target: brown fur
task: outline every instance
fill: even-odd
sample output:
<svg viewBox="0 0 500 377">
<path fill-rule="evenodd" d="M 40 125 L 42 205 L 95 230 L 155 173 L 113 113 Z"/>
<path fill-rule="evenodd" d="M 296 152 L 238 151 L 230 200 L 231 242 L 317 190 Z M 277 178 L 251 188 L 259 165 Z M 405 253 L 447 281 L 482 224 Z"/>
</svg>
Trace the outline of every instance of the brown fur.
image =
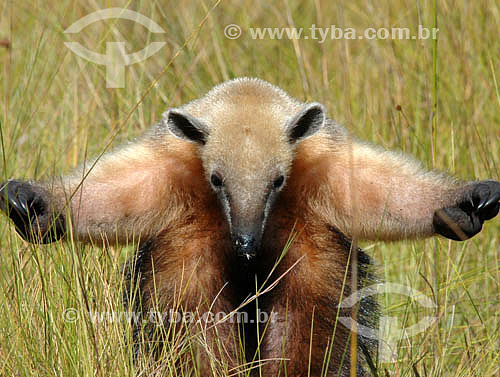
<svg viewBox="0 0 500 377">
<path fill-rule="evenodd" d="M 291 376 L 320 376 L 335 326 L 338 302 L 350 293 L 351 272 L 348 261 L 351 253 L 350 238 L 392 240 L 432 236 L 434 232 L 432 221 L 434 211 L 454 204 L 465 185 L 441 175 L 424 171 L 417 163 L 399 154 L 385 151 L 353 139 L 341 126 L 328 119 L 313 136 L 290 143 L 287 126 L 305 106 L 276 87 L 256 79 L 239 79 L 218 86 L 201 99 L 192 102 L 179 109 L 200 122 L 200 130 L 210 135 L 198 144 L 179 139 L 169 132 L 166 120 L 155 126 L 140 140 L 101 158 L 81 183 L 92 163 L 69 177 L 44 185 L 53 194 L 51 201 L 57 212 L 68 206 L 75 236 L 83 242 L 102 237 L 108 242 L 136 240 L 149 246 L 135 266 L 140 285 L 143 311 L 155 307 L 161 310 L 177 307 L 194 312 L 234 311 L 272 273 L 267 285 L 281 277 L 275 288 L 258 298 L 259 310 L 276 313 L 275 320 L 263 325 L 258 334 L 256 326 L 244 325 L 246 354 L 239 351 L 238 325 L 225 322 L 201 332 L 198 342 L 203 346 L 195 353 L 201 376 L 209 375 L 222 364 L 233 374 L 243 361 L 251 362 L 255 356 L 257 336 L 261 337 L 260 353 L 255 361 L 261 361 L 262 375 L 271 376 L 286 373 Z M 244 226 L 256 222 L 266 208 L 269 188 L 280 173 L 285 175 L 285 185 L 268 213 L 256 262 L 245 264 L 234 255 L 231 240 L 232 221 L 236 219 Z M 349 360 L 342 357 L 349 346 L 349 331 L 339 323 L 336 327 L 328 376 L 349 374 Z M 210 173 L 221 172 L 232 201 L 231 214 L 223 209 L 210 185 Z M 295 241 L 274 271 L 274 267 L 294 229 Z M 366 256 L 359 250 L 360 276 L 366 278 Z M 240 310 L 252 315 L 254 305 Z"/>
</svg>

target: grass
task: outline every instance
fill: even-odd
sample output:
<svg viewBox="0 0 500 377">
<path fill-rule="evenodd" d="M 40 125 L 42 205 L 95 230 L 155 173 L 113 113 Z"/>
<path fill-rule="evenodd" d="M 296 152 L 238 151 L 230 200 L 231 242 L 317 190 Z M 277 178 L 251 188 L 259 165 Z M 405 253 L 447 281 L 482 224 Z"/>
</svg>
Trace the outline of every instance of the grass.
<svg viewBox="0 0 500 377">
<path fill-rule="evenodd" d="M 23 1 L 0 2 L 0 40 L 10 40 L 9 49 L 0 44 L 0 66 L 1 178 L 41 178 L 65 172 L 91 156 L 99 155 L 106 148 L 137 136 L 160 117 L 162 111 L 198 97 L 221 81 L 238 76 L 257 76 L 278 85 L 300 100 L 323 102 L 331 116 L 363 139 L 411 154 L 430 168 L 446 170 L 464 179 L 500 179 L 500 42 L 498 36 L 500 5 L 493 1 L 353 1 L 343 5 L 326 1 L 299 2 L 294 0 L 241 2 L 196 0 L 184 2 L 65 1 Z M 145 355 L 134 365 L 129 330 L 124 323 L 93 323 L 84 315 L 73 323 L 64 320 L 68 308 L 75 308 L 78 313 L 121 309 L 122 267 L 133 247 L 87 247 L 71 242 L 41 246 L 27 245 L 17 236 L 4 216 L 0 218 L 0 375 L 71 375 L 90 376 L 175 373 L 168 365 L 160 369 Z M 432 314 L 440 320 L 418 336 L 400 338 L 394 362 L 379 364 L 379 375 L 404 376 L 496 376 L 500 374 L 500 224 L 497 218 L 486 225 L 482 233 L 463 244 L 440 239 L 392 244 L 373 243 L 363 245 L 379 264 L 379 273 L 386 281 L 411 286 L 434 299 L 438 307 L 429 311 L 400 295 L 380 296 L 383 312 L 405 328 Z M 439 26 L 438 40 L 327 40 L 322 44 L 312 40 L 251 40 L 249 27 L 348 27 L 362 30 L 371 27 L 408 27 L 414 32 L 419 24 L 429 28 Z M 105 53 L 106 41 L 126 40 L 128 52 L 137 51 L 151 41 L 167 41 L 166 46 L 151 58 L 126 68 L 125 89 L 106 89 L 104 67 L 82 60 L 65 48 L 64 41 L 78 41 L 89 49 Z M 67 27 L 87 13 L 112 6 L 129 8 L 150 17 L 166 30 L 166 34 L 152 34 L 133 21 L 109 20 L 91 24 L 79 34 L 62 34 Z M 226 24 L 239 24 L 244 34 L 237 40 L 228 40 L 223 33 Z M 172 342 L 166 357 L 185 351 L 183 342 Z"/>
</svg>

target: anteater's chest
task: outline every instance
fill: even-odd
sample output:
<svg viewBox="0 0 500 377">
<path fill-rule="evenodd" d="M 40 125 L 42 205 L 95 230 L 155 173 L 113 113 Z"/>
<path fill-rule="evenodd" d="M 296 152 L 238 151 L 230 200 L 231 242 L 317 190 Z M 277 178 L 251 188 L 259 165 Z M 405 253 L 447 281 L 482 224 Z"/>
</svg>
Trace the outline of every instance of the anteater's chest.
<svg viewBox="0 0 500 377">
<path fill-rule="evenodd" d="M 268 285 L 279 279 L 282 286 L 290 281 L 296 282 L 299 291 L 321 291 L 327 294 L 332 289 L 341 289 L 336 286 L 344 281 L 350 250 L 350 244 L 341 233 L 325 224 L 312 221 L 296 211 L 290 211 L 286 206 L 278 206 L 270 215 L 257 256 L 251 261 L 238 257 L 232 247 L 229 226 L 215 202 L 204 206 L 199 211 L 187 210 L 175 224 L 165 229 L 156 237 L 148 241 L 147 246 L 140 254 L 137 267 L 142 277 L 142 290 L 161 289 L 163 298 L 167 300 L 178 295 L 179 290 L 184 289 L 192 300 L 201 295 L 210 300 L 227 291 L 227 296 L 233 305 L 239 305 L 244 299 L 253 294 L 267 281 Z"/>
<path fill-rule="evenodd" d="M 253 261 L 238 258 L 232 247 L 228 225 L 222 216 L 210 218 L 186 213 L 186 218 L 144 244 L 137 260 L 136 269 L 139 273 L 143 310 L 149 310 L 154 303 L 159 305 L 160 310 L 167 311 L 175 307 L 187 312 L 202 314 L 210 312 L 214 315 L 227 314 L 236 311 L 245 322 L 223 322 L 213 327 L 215 334 L 206 334 L 207 339 L 216 343 L 223 339 L 227 349 L 237 349 L 241 344 L 241 333 L 245 334 L 243 355 L 249 360 L 253 359 L 259 339 L 263 340 L 260 347 L 263 360 L 279 359 L 284 357 L 277 351 L 281 350 L 296 364 L 288 366 L 294 370 L 305 370 L 308 364 L 297 356 L 310 347 L 311 328 L 314 328 L 313 344 L 320 359 L 327 348 L 328 336 L 335 327 L 338 306 L 343 294 L 350 294 L 350 278 L 349 255 L 351 251 L 350 242 L 337 230 L 327 225 L 311 221 L 297 213 L 291 213 L 284 208 L 273 213 L 269 219 L 259 252 Z M 343 327 L 337 330 L 336 342 L 339 350 L 344 348 L 348 334 Z M 366 276 L 367 257 L 359 249 L 358 258 L 360 277 Z M 245 362 L 240 353 L 230 356 L 231 362 L 238 366 Z M 276 375 L 273 364 L 269 364 L 266 375 Z M 264 313 L 270 322 L 260 323 L 260 313 Z M 362 303 L 362 307 L 373 308 L 371 303 Z M 316 364 L 321 365 L 319 358 Z"/>
</svg>

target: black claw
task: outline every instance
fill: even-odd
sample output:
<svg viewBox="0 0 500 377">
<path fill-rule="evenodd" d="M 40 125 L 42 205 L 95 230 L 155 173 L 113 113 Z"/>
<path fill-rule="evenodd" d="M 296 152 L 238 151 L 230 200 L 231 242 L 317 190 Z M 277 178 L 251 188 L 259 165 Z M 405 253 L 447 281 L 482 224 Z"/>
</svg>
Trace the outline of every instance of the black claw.
<svg viewBox="0 0 500 377">
<path fill-rule="evenodd" d="M 11 208 L 11 210 L 13 209 L 18 212 L 21 216 L 26 217 L 28 217 L 28 211 L 27 211 L 25 203 L 23 201 L 19 201 L 17 197 L 11 198 L 9 196 L 9 204 L 14 208 Z"/>
<path fill-rule="evenodd" d="M 469 238 L 481 231 L 484 222 L 493 218 L 498 215 L 500 207 L 500 183 L 495 181 L 482 181 L 470 185 L 468 189 L 454 207 L 443 208 L 435 213 L 433 224 L 436 232 L 448 238 L 457 240 L 461 240 Z"/>
<path fill-rule="evenodd" d="M 478 212 L 484 209 L 489 207 L 500 200 L 500 183 L 493 181 L 486 181 L 478 183 L 472 195 L 473 199 L 477 202 L 477 206 L 473 206 L 475 212 Z"/>
<path fill-rule="evenodd" d="M 27 202 L 25 201 L 21 201 L 20 203 L 24 213 L 27 215 L 28 213 Z"/>
<path fill-rule="evenodd" d="M 485 207 L 489 207 L 494 204 L 500 201 L 500 192 L 498 192 L 490 198 L 484 205 Z"/>
<path fill-rule="evenodd" d="M 498 200 L 493 197 L 489 199 L 484 205 L 485 208 L 487 208 L 491 206 L 493 204 L 498 201 Z"/>
<path fill-rule="evenodd" d="M 474 208 L 475 204 L 474 206 L 474 201 L 472 197 L 471 196 L 469 200 L 470 208 Z"/>
<path fill-rule="evenodd" d="M 27 182 L 12 180 L 0 186 L 0 209 L 8 215 L 14 224 L 17 232 L 27 241 L 38 243 L 46 243 L 55 241 L 63 236 L 65 230 L 64 219 L 61 215 L 54 217 L 56 215 L 51 212 L 49 202 L 47 195 L 42 188 Z"/>
<path fill-rule="evenodd" d="M 478 210 L 482 209 L 485 205 L 486 207 L 488 202 L 489 204 L 489 201 L 487 202 L 488 197 L 486 196 L 482 198 L 481 199 L 479 203 L 476 208 Z"/>
</svg>

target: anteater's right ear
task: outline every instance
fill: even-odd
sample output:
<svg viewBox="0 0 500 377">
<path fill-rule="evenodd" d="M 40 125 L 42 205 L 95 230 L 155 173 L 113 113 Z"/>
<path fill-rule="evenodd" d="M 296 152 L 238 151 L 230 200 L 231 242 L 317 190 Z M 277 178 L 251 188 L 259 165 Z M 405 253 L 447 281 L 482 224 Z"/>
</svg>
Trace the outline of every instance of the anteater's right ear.
<svg viewBox="0 0 500 377">
<path fill-rule="evenodd" d="M 199 120 L 192 116 L 178 109 L 171 109 L 165 114 L 166 122 L 168 128 L 172 134 L 179 138 L 205 145 L 209 132 L 208 131 L 208 127 Z"/>
</svg>

